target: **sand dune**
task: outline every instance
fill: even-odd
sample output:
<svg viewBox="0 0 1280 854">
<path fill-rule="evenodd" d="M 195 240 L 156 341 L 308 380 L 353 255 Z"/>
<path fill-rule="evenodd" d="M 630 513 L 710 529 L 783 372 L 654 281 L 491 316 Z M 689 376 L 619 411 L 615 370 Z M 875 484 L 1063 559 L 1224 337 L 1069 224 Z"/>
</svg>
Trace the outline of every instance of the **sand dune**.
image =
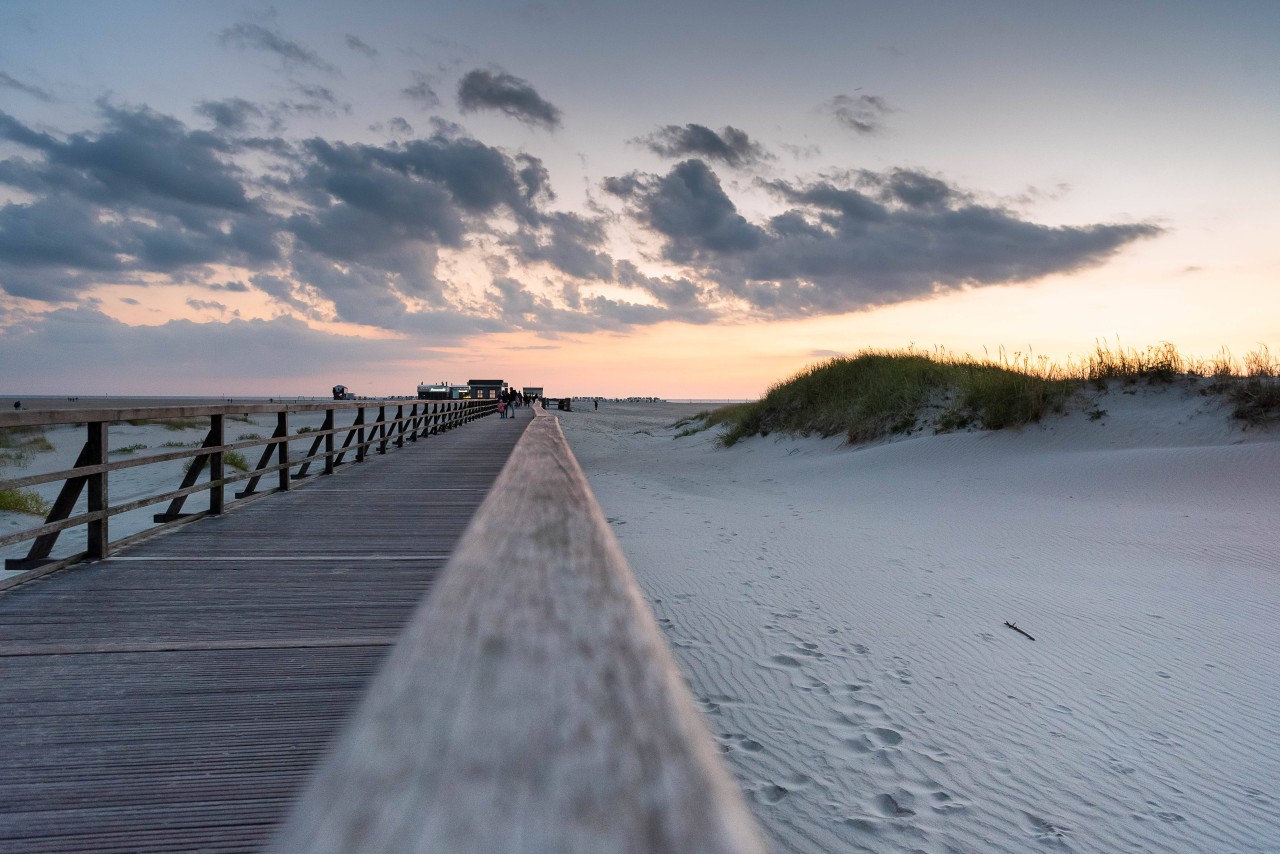
<svg viewBox="0 0 1280 854">
<path fill-rule="evenodd" d="M 1280 441 L 1275 433 L 1240 430 L 1214 401 L 1176 389 L 1109 394 L 1090 404 L 1109 413 L 1095 422 L 1079 412 L 1021 431 L 930 436 L 855 449 L 834 440 L 754 439 L 724 451 L 705 433 L 675 440 L 666 425 L 699 407 L 608 406 L 597 412 L 561 413 L 562 425 L 724 749 L 778 851 L 1025 851 L 1038 844 L 1075 851 L 1276 851 L 1280 845 L 1280 683 Z M 1003 624 L 1022 626 L 1034 641 Z"/>
</svg>

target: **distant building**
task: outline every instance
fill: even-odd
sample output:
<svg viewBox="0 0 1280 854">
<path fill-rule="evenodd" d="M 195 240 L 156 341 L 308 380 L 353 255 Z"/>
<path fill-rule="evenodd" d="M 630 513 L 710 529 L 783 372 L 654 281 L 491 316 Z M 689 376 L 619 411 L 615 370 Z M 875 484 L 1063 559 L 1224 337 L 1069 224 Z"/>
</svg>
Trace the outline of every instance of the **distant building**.
<svg viewBox="0 0 1280 854">
<path fill-rule="evenodd" d="M 451 400 L 466 399 L 471 397 L 471 388 L 467 385 L 454 384 L 446 381 L 435 383 L 423 383 L 418 385 L 418 399 L 427 400 Z"/>
<path fill-rule="evenodd" d="M 467 382 L 473 399 L 497 399 L 507 384 L 504 380 L 480 379 L 472 379 Z"/>
<path fill-rule="evenodd" d="M 543 397 L 544 389 L 543 387 L 523 387 L 523 395 L 527 398 L 539 398 Z"/>
</svg>

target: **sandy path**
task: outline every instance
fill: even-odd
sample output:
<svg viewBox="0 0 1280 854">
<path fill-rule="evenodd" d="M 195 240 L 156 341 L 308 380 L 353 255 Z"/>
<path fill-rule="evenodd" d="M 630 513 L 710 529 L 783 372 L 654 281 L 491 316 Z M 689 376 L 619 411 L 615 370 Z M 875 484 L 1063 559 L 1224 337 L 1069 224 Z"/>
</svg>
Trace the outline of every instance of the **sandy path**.
<svg viewBox="0 0 1280 854">
<path fill-rule="evenodd" d="M 857 450 L 818 440 L 753 440 L 731 450 L 714 449 L 707 434 L 675 440 L 665 425 L 697 407 L 621 407 L 560 415 L 569 439 L 731 763 L 779 851 L 1025 851 L 1034 842 L 1065 850 L 1275 851 L 1280 832 L 1280 503 L 1280 442 L 1239 432 L 1202 399 L 1171 393 L 1107 397 L 1108 418 L 1090 423 L 1079 414 L 1024 432 L 928 437 Z M 1015 620 L 1035 642 L 1003 626 Z"/>
</svg>

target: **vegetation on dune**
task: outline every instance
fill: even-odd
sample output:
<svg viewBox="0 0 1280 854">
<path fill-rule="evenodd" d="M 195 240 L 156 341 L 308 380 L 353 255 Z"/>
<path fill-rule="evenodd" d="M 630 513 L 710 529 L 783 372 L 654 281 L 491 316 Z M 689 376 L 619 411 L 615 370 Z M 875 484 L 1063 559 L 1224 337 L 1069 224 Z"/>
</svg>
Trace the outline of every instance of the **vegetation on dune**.
<svg viewBox="0 0 1280 854">
<path fill-rule="evenodd" d="M 9 465 L 26 466 L 34 454 L 54 450 L 53 444 L 47 439 L 43 428 L 38 426 L 21 426 L 17 427 L 0 428 L 0 468 Z"/>
<path fill-rule="evenodd" d="M 1063 412 L 1068 399 L 1084 388 L 1106 389 L 1112 384 L 1164 384 L 1183 378 L 1210 379 L 1203 392 L 1222 395 L 1235 405 L 1234 416 L 1255 425 L 1280 421 L 1280 366 L 1265 347 L 1246 356 L 1242 368 L 1225 352 L 1208 361 L 1187 360 L 1169 343 L 1139 351 L 1099 345 L 1086 359 L 1063 366 L 1018 353 L 995 360 L 937 352 L 867 350 L 850 357 L 833 358 L 807 368 L 771 389 L 759 401 L 720 408 L 671 425 L 681 429 L 676 438 L 724 424 L 720 442 L 728 447 L 746 437 L 774 433 L 829 436 L 844 434 L 850 442 L 862 442 L 931 427 L 936 433 L 965 428 L 998 429 L 1036 423 L 1050 412 Z"/>
<path fill-rule="evenodd" d="M 34 491 L 9 488 L 0 488 L 0 511 L 6 511 L 46 517 L 50 509 L 49 503 Z"/>
<path fill-rule="evenodd" d="M 109 452 L 112 454 L 131 454 L 137 451 L 149 448 L 146 444 L 138 443 L 133 444 L 113 449 Z"/>
<path fill-rule="evenodd" d="M 251 468 L 250 464 L 243 454 L 237 451 L 227 451 L 222 454 L 223 463 L 225 468 L 235 469 L 244 472 L 248 472 Z M 184 472 L 189 471 L 195 460 L 188 460 L 184 465 Z"/>
</svg>

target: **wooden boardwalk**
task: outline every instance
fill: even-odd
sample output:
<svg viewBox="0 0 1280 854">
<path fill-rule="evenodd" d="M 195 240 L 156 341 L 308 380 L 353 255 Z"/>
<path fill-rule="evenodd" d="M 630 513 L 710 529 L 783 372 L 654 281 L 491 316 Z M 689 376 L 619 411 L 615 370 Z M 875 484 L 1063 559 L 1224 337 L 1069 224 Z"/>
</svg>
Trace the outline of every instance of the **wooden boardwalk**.
<svg viewBox="0 0 1280 854">
<path fill-rule="evenodd" d="M 258 851 L 270 836 L 321 754 L 356 703 L 388 648 L 442 567 L 530 419 L 524 408 L 517 422 L 488 417 L 390 454 L 229 513 L 157 537 L 96 564 L 55 574 L 0 595 L 0 849 L 6 852 L 111 852 Z"/>
</svg>

